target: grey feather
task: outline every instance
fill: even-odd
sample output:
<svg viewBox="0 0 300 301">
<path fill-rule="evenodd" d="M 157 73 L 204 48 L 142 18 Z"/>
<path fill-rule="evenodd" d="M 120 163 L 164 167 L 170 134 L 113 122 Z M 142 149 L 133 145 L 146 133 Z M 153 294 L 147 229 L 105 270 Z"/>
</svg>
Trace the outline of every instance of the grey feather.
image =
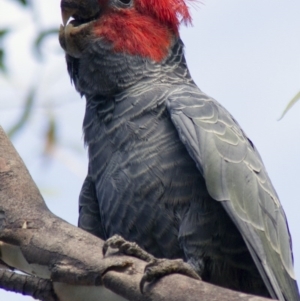
<svg viewBox="0 0 300 301">
<path fill-rule="evenodd" d="M 228 112 L 214 100 L 210 99 L 195 87 L 186 86 L 185 88 L 180 87 L 177 95 L 177 86 L 168 98 L 168 108 L 175 126 L 178 130 L 181 141 L 183 142 L 202 173 L 209 193 L 213 198 L 221 203 L 240 231 L 265 282 L 269 288 L 272 297 L 282 300 L 299 300 L 293 267 L 293 258 L 291 248 L 291 240 L 285 215 L 278 198 L 256 149 Z M 189 123 L 189 133 L 195 133 L 187 136 L 184 126 Z M 215 131 L 217 123 L 223 131 Z M 193 123 L 194 129 L 190 129 Z M 183 94 L 186 98 L 182 99 Z"/>
</svg>

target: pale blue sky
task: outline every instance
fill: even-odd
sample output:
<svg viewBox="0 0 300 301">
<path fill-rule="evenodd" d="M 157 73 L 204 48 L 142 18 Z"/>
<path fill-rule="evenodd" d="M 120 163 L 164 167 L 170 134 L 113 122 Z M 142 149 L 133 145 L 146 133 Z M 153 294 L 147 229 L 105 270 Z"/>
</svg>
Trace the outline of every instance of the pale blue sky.
<svg viewBox="0 0 300 301">
<path fill-rule="evenodd" d="M 181 35 L 186 47 L 186 56 L 193 78 L 202 90 L 216 99 L 232 113 L 259 150 L 286 212 L 293 240 L 296 273 L 300 280 L 300 235 L 299 231 L 300 209 L 300 103 L 295 105 L 282 121 L 277 120 L 287 103 L 300 89 L 300 0 L 203 0 L 201 4 L 192 7 L 193 27 L 182 28 Z M 32 58 L 28 43 L 33 40 L 34 26 L 30 15 L 12 1 L 0 0 L 0 28 L 6 25 L 14 25 L 15 31 L 6 43 L 9 48 L 8 63 L 12 73 L 9 79 L 0 78 L 0 124 L 7 130 L 19 116 L 23 98 L 32 81 L 39 83 L 38 103 L 30 123 L 13 141 L 42 192 L 49 207 L 54 213 L 76 225 L 77 215 L 77 199 L 86 170 L 86 153 L 83 147 L 81 126 L 84 110 L 84 101 L 75 93 L 67 75 L 63 54 L 59 49 L 56 39 L 47 40 L 42 50 L 47 55 L 42 64 L 37 64 Z M 41 141 L 49 114 L 55 114 L 59 119 L 59 136 L 62 142 L 52 161 L 46 160 L 41 154 L 43 146 Z M 36 20 L 41 28 L 60 25 L 59 0 L 34 0 Z M 21 296 L 0 291 L 0 300 L 16 301 L 25 299 Z"/>
</svg>

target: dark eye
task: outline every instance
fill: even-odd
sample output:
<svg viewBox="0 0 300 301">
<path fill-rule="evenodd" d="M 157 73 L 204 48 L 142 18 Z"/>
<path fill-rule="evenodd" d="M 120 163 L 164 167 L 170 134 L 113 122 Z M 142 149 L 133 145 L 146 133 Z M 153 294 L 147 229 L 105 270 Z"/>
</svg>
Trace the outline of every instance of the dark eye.
<svg viewBox="0 0 300 301">
<path fill-rule="evenodd" d="M 110 0 L 110 2 L 109 2 L 111 6 L 112 7 L 122 9 L 131 8 L 133 5 L 133 1 L 135 0 Z"/>
<path fill-rule="evenodd" d="M 127 7 L 131 7 L 133 0 L 117 0 L 119 4 L 119 7 L 125 8 Z"/>
</svg>

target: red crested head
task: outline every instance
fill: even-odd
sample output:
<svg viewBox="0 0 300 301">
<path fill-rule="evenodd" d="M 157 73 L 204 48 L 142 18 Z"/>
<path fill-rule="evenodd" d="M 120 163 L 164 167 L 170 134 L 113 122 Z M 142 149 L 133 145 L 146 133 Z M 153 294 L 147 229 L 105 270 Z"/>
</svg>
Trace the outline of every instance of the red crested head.
<svg viewBox="0 0 300 301">
<path fill-rule="evenodd" d="M 191 17 L 185 0 L 98 0 L 101 7 L 100 17 L 96 23 L 94 30 L 95 35 L 103 38 L 113 44 L 114 51 L 119 52 L 146 57 L 158 62 L 164 59 L 167 55 L 173 38 L 179 36 L 179 26 L 181 22 L 187 23 L 191 22 Z"/>
</svg>

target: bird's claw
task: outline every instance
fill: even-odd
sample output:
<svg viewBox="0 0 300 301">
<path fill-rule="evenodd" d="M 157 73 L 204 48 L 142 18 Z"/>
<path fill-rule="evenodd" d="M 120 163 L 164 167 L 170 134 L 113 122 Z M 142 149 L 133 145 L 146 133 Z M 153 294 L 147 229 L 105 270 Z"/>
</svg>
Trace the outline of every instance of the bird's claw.
<svg viewBox="0 0 300 301">
<path fill-rule="evenodd" d="M 150 262 L 154 259 L 154 257 L 145 251 L 135 243 L 133 242 L 126 241 L 122 236 L 118 235 L 115 235 L 110 238 L 106 240 L 102 249 L 103 255 L 104 257 L 109 247 L 114 249 L 118 249 L 118 251 L 126 255 L 128 255 L 133 256 L 145 261 Z"/>
<path fill-rule="evenodd" d="M 167 275 L 175 273 L 179 273 L 195 279 L 197 280 L 201 280 L 201 278 L 189 264 L 180 259 L 171 260 L 167 259 L 160 259 L 154 258 L 150 263 L 146 265 L 143 276 L 140 282 L 140 290 L 143 294 L 144 290 L 145 282 L 151 282 L 160 278 Z"/>
<path fill-rule="evenodd" d="M 178 273 L 183 274 L 189 277 L 199 280 L 201 279 L 192 267 L 187 263 L 180 259 L 171 260 L 167 259 L 158 259 L 153 256 L 145 251 L 135 243 L 126 241 L 124 238 L 118 235 L 115 235 L 105 241 L 102 251 L 104 257 L 107 252 L 108 248 L 118 249 L 118 251 L 126 255 L 130 255 L 136 257 L 140 259 L 148 262 L 145 268 L 143 277 L 140 282 L 140 290 L 143 294 L 144 288 L 146 282 L 151 282 L 164 276 L 174 273 Z"/>
</svg>

